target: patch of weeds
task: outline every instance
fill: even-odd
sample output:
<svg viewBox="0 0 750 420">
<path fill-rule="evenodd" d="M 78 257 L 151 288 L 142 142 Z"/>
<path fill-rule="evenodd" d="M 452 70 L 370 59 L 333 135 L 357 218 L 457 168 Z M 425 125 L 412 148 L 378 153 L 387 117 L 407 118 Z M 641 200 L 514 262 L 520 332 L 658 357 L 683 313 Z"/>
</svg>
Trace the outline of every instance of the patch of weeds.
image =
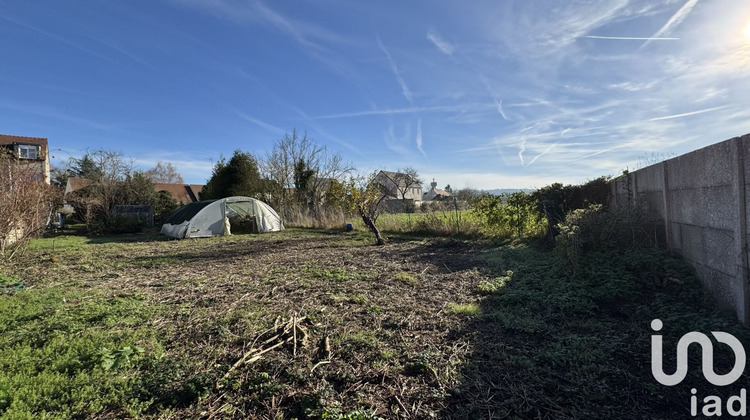
<svg viewBox="0 0 750 420">
<path fill-rule="evenodd" d="M 513 275 L 513 271 L 507 270 L 504 276 L 497 277 L 491 280 L 482 280 L 477 286 L 477 291 L 482 294 L 487 295 L 496 293 L 505 287 L 506 283 L 510 281 Z"/>
<path fill-rule="evenodd" d="M 278 394 L 282 387 L 278 382 L 266 372 L 259 372 L 248 379 L 247 384 L 247 390 L 250 394 L 252 399 L 259 401 L 267 400 Z"/>
<path fill-rule="evenodd" d="M 380 350 L 379 355 L 380 359 L 385 361 L 394 359 L 398 353 L 394 350 L 390 348 L 384 348 Z"/>
<path fill-rule="evenodd" d="M 400 272 L 395 275 L 394 279 L 401 282 L 408 284 L 412 284 L 413 285 L 418 283 L 418 282 L 417 278 L 413 275 L 409 273 L 404 272 Z"/>
<path fill-rule="evenodd" d="M 341 282 L 346 281 L 350 279 L 350 277 L 344 269 L 336 268 L 329 269 L 327 268 L 319 268 L 316 264 L 312 263 L 307 263 L 303 265 L 304 271 L 308 274 L 310 278 L 324 280 L 328 281 Z"/>
<path fill-rule="evenodd" d="M 372 305 L 371 305 L 366 309 L 367 313 L 374 315 L 377 315 L 382 313 L 383 311 L 382 307 L 378 305 L 374 304 Z"/>
<path fill-rule="evenodd" d="M 340 408 L 336 407 L 332 407 L 326 409 L 321 415 L 321 419 L 332 420 L 383 420 L 383 418 L 376 416 L 374 412 L 359 408 L 348 412 L 341 412 Z"/>
<path fill-rule="evenodd" d="M 136 398 L 144 400 L 153 400 L 154 408 L 182 407 L 189 405 L 212 390 L 216 379 L 212 375 L 205 373 L 192 374 L 196 368 L 188 357 L 164 357 L 157 360 L 149 359 L 134 382 L 134 386 L 131 394 Z"/>
<path fill-rule="evenodd" d="M 101 358 L 100 366 L 106 371 L 115 370 L 125 367 L 129 367 L 131 363 L 131 359 L 143 354 L 145 350 L 141 347 L 137 346 L 126 346 L 118 350 L 113 351 L 105 347 L 100 350 L 99 354 Z"/>
<path fill-rule="evenodd" d="M 6 275 L 0 274 L 0 296 L 4 292 L 11 293 L 20 291 L 24 289 L 24 283 L 19 280 L 16 276 Z"/>
<path fill-rule="evenodd" d="M 344 349 L 349 348 L 354 351 L 366 350 L 371 349 L 376 349 L 380 347 L 382 343 L 380 341 L 373 333 L 363 331 L 351 334 L 343 341 L 342 346 Z"/>
<path fill-rule="evenodd" d="M 434 374 L 436 372 L 434 366 L 433 366 L 440 357 L 440 353 L 430 349 L 426 349 L 410 357 L 404 366 L 404 373 L 413 376 L 421 375 L 430 373 Z"/>
<path fill-rule="evenodd" d="M 151 405 L 154 395 L 146 395 L 143 399 L 123 397 L 131 394 L 134 387 L 133 376 L 162 353 L 155 331 L 145 326 L 155 310 L 140 301 L 127 298 L 109 298 L 99 295 L 84 295 L 73 290 L 58 288 L 25 290 L 0 299 L 0 367 L 0 406 L 5 405 L 3 416 L 10 418 L 29 418 L 43 413 L 56 418 L 90 418 L 105 412 L 138 416 Z"/>
<path fill-rule="evenodd" d="M 5 384 L 0 384 L 0 415 L 5 410 L 11 405 L 11 391 L 9 386 Z"/>
<path fill-rule="evenodd" d="M 305 395 L 300 399 L 299 406 L 301 412 L 306 416 L 312 418 L 323 418 L 323 415 L 330 411 L 335 411 L 337 406 L 341 406 L 339 402 L 333 400 L 333 399 L 337 393 L 333 387 L 323 378 L 314 392 Z"/>
<path fill-rule="evenodd" d="M 453 314 L 475 317 L 480 316 L 482 312 L 480 306 L 476 303 L 462 304 L 454 303 L 450 303 L 446 308 L 446 313 Z"/>
<path fill-rule="evenodd" d="M 7 275 L 0 273 L 0 286 L 6 286 L 15 284 L 19 282 L 19 280 L 16 276 L 8 275 Z"/>
<path fill-rule="evenodd" d="M 349 300 L 349 302 L 356 304 L 365 305 L 368 301 L 368 300 L 367 296 L 359 294 L 352 296 Z"/>
</svg>

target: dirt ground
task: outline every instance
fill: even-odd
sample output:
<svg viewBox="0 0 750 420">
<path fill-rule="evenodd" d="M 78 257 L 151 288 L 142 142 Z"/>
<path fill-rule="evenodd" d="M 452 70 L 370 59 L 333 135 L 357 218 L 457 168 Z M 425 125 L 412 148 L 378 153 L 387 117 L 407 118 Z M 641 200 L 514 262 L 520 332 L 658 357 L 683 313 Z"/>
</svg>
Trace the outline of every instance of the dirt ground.
<svg viewBox="0 0 750 420">
<path fill-rule="evenodd" d="M 137 237 L 127 243 L 96 241 L 78 249 L 40 251 L 38 259 L 57 254 L 60 261 L 26 269 L 25 278 L 56 279 L 46 284 L 31 282 L 30 288 L 57 285 L 86 286 L 106 291 L 113 296 L 137 296 L 159 309 L 149 324 L 159 331 L 167 354 L 190 361 L 193 376 L 200 374 L 217 385 L 206 389 L 199 401 L 172 409 L 173 417 L 289 418 L 355 412 L 390 418 L 437 418 L 446 410 L 446 399 L 460 387 L 460 371 L 472 344 L 464 328 L 470 316 L 450 312 L 447 305 L 476 302 L 475 285 L 487 275 L 481 273 L 474 258 L 486 245 L 442 239 L 392 239 L 383 247 L 372 246 L 369 236 L 299 231 L 268 235 L 176 241 L 141 242 Z M 251 363 L 232 367 L 244 354 L 275 333 L 274 327 L 293 318 L 301 318 L 298 340 L 273 349 Z"/>
<path fill-rule="evenodd" d="M 589 253 L 575 272 L 553 253 L 524 246 L 497 246 L 489 242 L 407 236 L 391 237 L 385 247 L 374 246 L 371 234 L 292 229 L 287 232 L 178 241 L 148 234 L 94 239 L 63 237 L 36 242 L 11 271 L 27 290 L 53 290 L 70 295 L 65 311 L 77 309 L 77 321 L 107 337 L 141 326 L 144 330 L 127 338 L 145 350 L 128 369 L 119 371 L 124 396 L 94 414 L 98 418 L 144 417 L 151 418 L 387 419 L 598 418 L 682 418 L 689 415 L 690 388 L 697 383 L 702 393 L 710 392 L 726 398 L 739 392 L 738 387 L 706 388 L 699 370 L 692 370 L 684 385 L 661 387 L 650 374 L 650 320 L 666 319 L 665 342 L 671 347 L 682 334 L 695 329 L 729 332 L 750 344 L 750 334 L 730 315 L 715 308 L 682 262 L 657 249 Z M 718 350 L 714 360 L 720 370 L 732 366 L 733 355 Z M 89 316 L 83 303 L 96 301 L 99 315 Z M 674 281 L 654 282 L 653 271 L 665 272 Z M 24 324 L 16 324 L 15 337 L 26 336 Z M 103 381 L 110 377 L 93 367 Z"/>
</svg>

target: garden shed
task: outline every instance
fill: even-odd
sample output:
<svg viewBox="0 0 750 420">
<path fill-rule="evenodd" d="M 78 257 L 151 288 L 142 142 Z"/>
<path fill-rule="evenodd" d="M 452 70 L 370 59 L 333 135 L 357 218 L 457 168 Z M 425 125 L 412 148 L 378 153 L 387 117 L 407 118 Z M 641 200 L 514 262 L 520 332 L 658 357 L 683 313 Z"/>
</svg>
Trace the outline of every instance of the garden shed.
<svg viewBox="0 0 750 420">
<path fill-rule="evenodd" d="M 238 196 L 214 200 L 200 201 L 184 205 L 168 218 L 162 226 L 161 233 L 178 239 L 230 235 L 231 231 L 247 233 L 260 233 L 284 230 L 283 222 L 275 210 L 267 204 L 254 198 Z"/>
</svg>

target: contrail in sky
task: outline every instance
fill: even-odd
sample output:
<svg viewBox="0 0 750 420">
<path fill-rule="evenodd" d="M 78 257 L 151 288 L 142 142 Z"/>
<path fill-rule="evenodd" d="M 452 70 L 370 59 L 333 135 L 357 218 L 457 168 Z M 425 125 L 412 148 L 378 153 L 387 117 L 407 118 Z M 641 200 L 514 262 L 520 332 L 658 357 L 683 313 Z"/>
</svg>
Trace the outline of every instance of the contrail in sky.
<svg viewBox="0 0 750 420">
<path fill-rule="evenodd" d="M 601 36 L 589 35 L 584 38 L 598 39 L 619 40 L 640 40 L 651 41 L 656 40 L 660 41 L 664 40 L 667 41 L 678 40 L 681 38 L 671 37 L 633 37 L 611 36 Z"/>
<path fill-rule="evenodd" d="M 671 30 L 673 26 L 679 25 L 690 13 L 696 4 L 697 4 L 698 0 L 688 0 L 667 22 L 664 26 L 657 31 L 653 36 L 653 38 L 658 38 L 666 34 Z M 650 40 L 646 40 L 646 42 L 638 49 L 642 49 L 650 43 Z"/>
<path fill-rule="evenodd" d="M 700 114 L 726 108 L 726 106 L 722 106 L 718 107 L 715 107 L 686 113 L 671 115 L 670 116 L 658 117 L 647 120 L 649 121 L 655 121 L 664 120 L 689 116 Z"/>
</svg>

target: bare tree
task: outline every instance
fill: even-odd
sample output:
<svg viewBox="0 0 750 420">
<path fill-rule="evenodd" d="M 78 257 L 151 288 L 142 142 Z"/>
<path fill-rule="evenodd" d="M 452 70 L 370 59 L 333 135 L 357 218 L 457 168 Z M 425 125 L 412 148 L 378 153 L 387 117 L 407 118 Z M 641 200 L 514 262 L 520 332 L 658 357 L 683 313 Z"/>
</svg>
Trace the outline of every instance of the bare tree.
<svg viewBox="0 0 750 420">
<path fill-rule="evenodd" d="M 91 221 L 98 219 L 108 223 L 112 220 L 112 210 L 120 198 L 122 182 L 130 178 L 133 172 L 133 160 L 120 152 L 99 149 L 92 151 L 87 151 L 86 155 L 80 159 L 73 159 L 71 163 L 71 173 L 89 178 L 91 183 L 83 189 L 76 191 L 66 198 L 76 209 L 78 214 L 87 224 L 91 228 Z"/>
<path fill-rule="evenodd" d="M 132 158 L 127 157 L 121 152 L 99 149 L 91 151 L 87 151 L 86 155 L 80 160 L 90 159 L 98 170 L 102 179 L 113 181 L 123 180 L 132 173 L 134 162 Z"/>
<path fill-rule="evenodd" d="M 145 171 L 145 175 L 154 183 L 162 183 L 183 184 L 184 180 L 172 163 L 166 162 L 158 161 L 155 167 Z"/>
<path fill-rule="evenodd" d="M 272 197 L 271 201 L 283 208 L 287 208 L 294 198 L 304 197 L 304 201 L 311 206 L 313 211 L 317 211 L 324 200 L 326 191 L 332 180 L 344 183 L 348 175 L 354 170 L 351 164 L 347 163 L 340 154 L 329 151 L 326 147 L 315 143 L 305 134 L 299 136 L 295 129 L 291 135 L 287 134 L 276 142 L 273 148 L 260 163 L 263 176 L 273 181 L 274 189 L 271 193 Z M 302 187 L 305 191 L 297 191 L 293 193 L 289 190 Z M 304 185 L 299 184 L 304 178 Z"/>
<path fill-rule="evenodd" d="M 0 260 L 9 260 L 25 249 L 31 239 L 43 231 L 51 219 L 54 209 L 60 204 L 59 193 L 56 189 L 43 182 L 39 181 L 39 172 L 30 166 L 7 155 L 1 155 L 0 160 Z"/>
<path fill-rule="evenodd" d="M 363 222 L 375 237 L 377 245 L 384 245 L 385 241 L 380 232 L 376 224 L 377 220 L 384 210 L 384 200 L 390 196 L 390 192 L 382 183 L 377 180 L 377 173 L 373 173 L 366 177 L 362 176 L 354 177 L 349 181 L 349 188 L 350 210 L 357 213 L 361 218 Z"/>
</svg>

